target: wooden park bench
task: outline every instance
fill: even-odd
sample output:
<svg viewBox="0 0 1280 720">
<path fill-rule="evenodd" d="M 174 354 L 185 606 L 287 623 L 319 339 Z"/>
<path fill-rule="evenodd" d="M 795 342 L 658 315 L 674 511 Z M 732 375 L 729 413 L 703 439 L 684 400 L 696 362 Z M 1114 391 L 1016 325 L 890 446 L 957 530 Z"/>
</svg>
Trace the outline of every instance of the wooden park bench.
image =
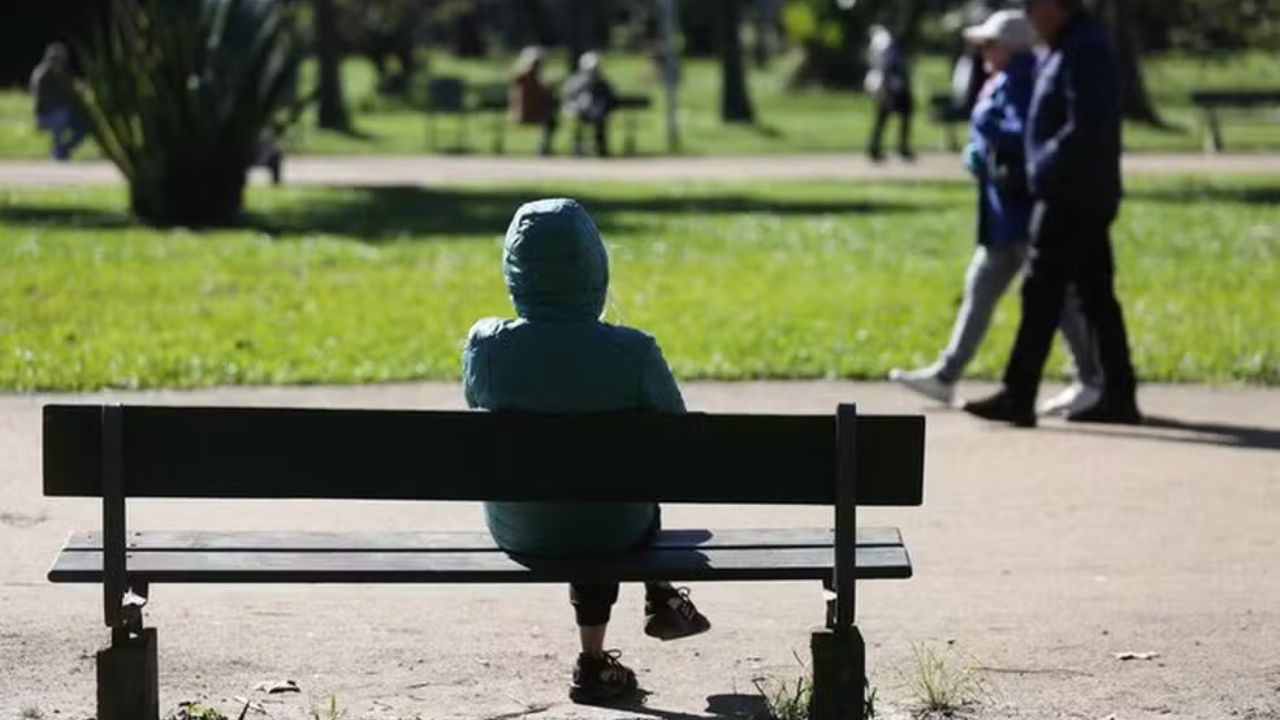
<svg viewBox="0 0 1280 720">
<path fill-rule="evenodd" d="M 1191 103 L 1204 111 L 1205 116 L 1206 136 L 1206 150 L 1212 152 L 1221 152 L 1225 147 L 1222 135 L 1220 115 L 1223 109 L 1248 109 L 1260 107 L 1273 107 L 1280 108 L 1280 89 L 1275 90 L 1221 90 L 1192 92 Z"/>
<path fill-rule="evenodd" d="M 43 408 L 44 495 L 102 498 L 102 532 L 74 531 L 48 574 L 53 583 L 102 583 L 105 619 L 112 643 L 97 654 L 98 720 L 156 720 L 158 714 L 156 631 L 143 625 L 143 609 L 154 585 L 176 583 L 563 583 L 576 580 L 821 581 L 830 591 L 825 626 L 812 634 L 814 720 L 863 717 L 865 649 L 854 620 L 856 579 L 908 579 L 913 569 L 898 530 L 857 527 L 856 506 L 920 506 L 923 501 L 924 418 L 859 415 L 850 404 L 827 416 L 666 415 L 631 413 L 573 416 L 464 412 L 50 405 Z M 833 528 L 786 530 L 664 529 L 649 550 L 602 560 L 551 560 L 507 555 L 482 532 L 272 532 L 129 531 L 126 519 L 127 498 L 321 499 L 456 501 L 654 501 L 684 503 L 827 505 L 834 508 Z"/>
<path fill-rule="evenodd" d="M 650 109 L 652 105 L 652 100 L 648 95 L 638 94 L 618 94 L 615 110 L 623 116 L 625 137 L 623 151 L 625 155 L 635 155 L 637 150 L 638 113 Z"/>
<path fill-rule="evenodd" d="M 943 126 L 944 134 L 944 149 L 950 152 L 958 151 L 960 147 L 957 131 L 957 125 L 967 124 L 970 118 L 969 112 L 962 105 L 958 104 L 951 93 L 945 94 L 936 94 L 930 97 L 930 117 L 934 122 Z"/>
</svg>

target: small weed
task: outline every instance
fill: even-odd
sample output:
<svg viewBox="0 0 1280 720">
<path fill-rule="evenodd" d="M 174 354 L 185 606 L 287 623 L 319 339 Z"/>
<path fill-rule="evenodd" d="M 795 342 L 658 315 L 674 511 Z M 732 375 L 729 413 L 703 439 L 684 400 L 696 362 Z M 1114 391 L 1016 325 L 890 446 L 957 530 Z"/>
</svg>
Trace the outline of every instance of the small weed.
<svg viewBox="0 0 1280 720">
<path fill-rule="evenodd" d="M 335 696 L 331 696 L 327 707 L 322 710 L 313 708 L 312 713 L 313 720 L 341 720 L 346 714 L 346 710 L 339 707 Z"/>
<path fill-rule="evenodd" d="M 976 672 L 970 667 L 956 667 L 931 647 L 922 644 L 912 646 L 913 653 L 912 664 L 908 671 L 903 673 L 904 683 L 916 702 L 916 717 L 954 717 L 971 709 L 979 703 L 986 689 Z"/>
<path fill-rule="evenodd" d="M 227 716 L 215 709 L 206 707 L 197 703 L 185 702 L 180 704 L 177 712 L 169 718 L 172 720 L 228 720 Z"/>
<path fill-rule="evenodd" d="M 768 678 L 757 678 L 752 680 L 767 709 L 768 715 L 757 720 L 808 720 L 813 693 L 812 674 L 799 656 L 794 656 L 804 672 L 792 683 Z M 876 704 L 879 692 L 867 680 L 865 685 L 864 716 L 865 720 L 874 720 L 877 716 Z"/>
<path fill-rule="evenodd" d="M 809 713 L 809 706 L 812 695 L 812 682 L 807 676 L 803 675 L 796 678 L 794 684 L 773 679 L 757 678 L 752 680 L 768 711 L 767 720 L 807 720 Z"/>
<path fill-rule="evenodd" d="M 20 717 L 24 720 L 42 720 L 45 716 L 42 710 L 38 706 L 33 705 L 23 707 L 20 712 Z"/>
</svg>

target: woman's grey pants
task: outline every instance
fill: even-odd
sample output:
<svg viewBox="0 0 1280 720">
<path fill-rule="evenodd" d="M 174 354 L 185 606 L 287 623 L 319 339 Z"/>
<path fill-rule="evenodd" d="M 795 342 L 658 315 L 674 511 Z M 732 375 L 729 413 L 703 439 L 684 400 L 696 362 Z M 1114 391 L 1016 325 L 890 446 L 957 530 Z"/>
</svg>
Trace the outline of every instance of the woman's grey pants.
<svg viewBox="0 0 1280 720">
<path fill-rule="evenodd" d="M 953 384 L 960 379 L 984 338 L 996 305 L 1011 283 L 1022 271 L 1026 263 L 1028 248 L 1025 243 L 993 247 L 979 245 L 967 270 L 964 299 L 955 323 L 949 344 L 939 362 L 938 379 Z M 1077 379 L 1090 386 L 1102 388 L 1104 379 L 1093 335 L 1081 310 L 1079 300 L 1073 288 L 1069 288 L 1059 328 L 1066 341 L 1075 366 Z"/>
</svg>

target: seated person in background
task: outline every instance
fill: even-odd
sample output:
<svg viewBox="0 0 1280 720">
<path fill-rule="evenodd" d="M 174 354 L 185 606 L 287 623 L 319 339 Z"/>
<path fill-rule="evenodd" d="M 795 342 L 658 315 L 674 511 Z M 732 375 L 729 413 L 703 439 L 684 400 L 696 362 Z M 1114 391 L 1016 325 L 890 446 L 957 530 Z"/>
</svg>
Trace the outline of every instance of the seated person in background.
<svg viewBox="0 0 1280 720">
<path fill-rule="evenodd" d="M 630 410 L 684 413 L 682 396 L 654 338 L 637 330 L 601 322 L 609 282 L 608 255 L 593 220 L 576 200 L 550 199 L 525 204 L 517 211 L 505 238 L 503 265 L 506 283 L 519 319 L 484 319 L 471 328 L 463 356 L 464 392 L 469 406 L 488 410 L 570 414 Z M 649 544 L 659 529 L 659 507 L 651 502 L 619 503 L 491 502 L 485 504 L 486 523 L 497 544 L 510 553 L 549 557 L 595 557 L 621 554 Z M 619 589 L 618 583 L 571 583 L 570 594 L 580 632 L 581 650 L 574 669 L 570 697 L 574 702 L 593 703 L 623 699 L 637 692 L 635 674 L 618 661 L 619 652 L 604 650 L 605 633 Z M 710 626 L 683 591 L 664 583 L 646 583 L 645 633 L 666 641 L 705 632 Z M 610 483 L 609 468 L 601 468 L 600 483 Z"/>
<path fill-rule="evenodd" d="M 522 125 L 540 125 L 543 132 L 539 153 L 544 156 L 552 154 L 552 141 L 558 124 L 557 109 L 553 90 L 540 79 L 544 56 L 540 47 L 527 47 L 521 53 L 516 63 L 509 98 L 509 108 L 514 121 Z"/>
<path fill-rule="evenodd" d="M 563 101 L 565 109 L 576 121 L 574 133 L 573 150 L 575 155 L 583 155 L 583 133 L 587 124 L 593 127 L 597 154 L 601 157 L 608 157 L 607 126 L 608 116 L 617 108 L 617 98 L 612 86 L 604 75 L 599 54 L 595 52 L 587 52 L 580 57 L 577 71 L 566 81 L 563 91 Z"/>
</svg>

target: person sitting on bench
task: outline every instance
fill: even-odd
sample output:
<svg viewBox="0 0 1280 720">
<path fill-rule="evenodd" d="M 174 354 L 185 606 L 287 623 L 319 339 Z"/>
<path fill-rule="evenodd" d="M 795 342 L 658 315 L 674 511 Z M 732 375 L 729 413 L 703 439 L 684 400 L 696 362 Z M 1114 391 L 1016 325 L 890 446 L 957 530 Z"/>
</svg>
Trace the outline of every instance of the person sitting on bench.
<svg viewBox="0 0 1280 720">
<path fill-rule="evenodd" d="M 541 79 L 544 55 L 540 47 L 527 47 L 521 53 L 516 64 L 509 97 L 509 107 L 514 122 L 523 125 L 539 125 L 543 129 L 539 152 L 543 156 L 551 155 L 553 139 L 558 123 L 558 110 L 553 89 Z"/>
<path fill-rule="evenodd" d="M 583 134 L 588 124 L 593 128 L 597 156 L 608 157 L 607 123 L 609 115 L 617 108 L 618 100 L 612 85 L 604 75 L 599 54 L 595 52 L 586 52 L 579 58 L 578 69 L 566 82 L 563 91 L 563 101 L 566 112 L 575 119 L 573 153 L 581 156 L 584 152 Z"/>
<path fill-rule="evenodd" d="M 507 286 L 518 319 L 482 319 L 471 328 L 463 355 L 464 392 L 469 407 L 489 410 L 571 414 L 631 410 L 682 413 L 686 410 L 681 394 L 655 339 L 641 331 L 602 322 L 609 280 L 608 256 L 596 225 L 582 205 L 573 199 L 544 199 L 519 207 L 506 234 L 502 263 Z M 649 544 L 659 528 L 660 516 L 656 503 L 556 503 L 486 502 L 486 523 L 497 544 L 509 553 L 545 557 L 584 557 L 617 555 Z M 570 594 L 580 632 L 581 650 L 574 669 L 570 697 L 574 702 L 591 703 L 621 700 L 637 692 L 636 675 L 618 661 L 619 652 L 603 650 L 606 630 L 619 588 L 618 583 L 572 583 Z M 664 583 L 646 583 L 645 634 L 665 641 L 703 633 L 711 626 L 690 600 L 687 591 Z M 600 483 L 610 482 L 608 468 L 601 468 Z"/>
</svg>

